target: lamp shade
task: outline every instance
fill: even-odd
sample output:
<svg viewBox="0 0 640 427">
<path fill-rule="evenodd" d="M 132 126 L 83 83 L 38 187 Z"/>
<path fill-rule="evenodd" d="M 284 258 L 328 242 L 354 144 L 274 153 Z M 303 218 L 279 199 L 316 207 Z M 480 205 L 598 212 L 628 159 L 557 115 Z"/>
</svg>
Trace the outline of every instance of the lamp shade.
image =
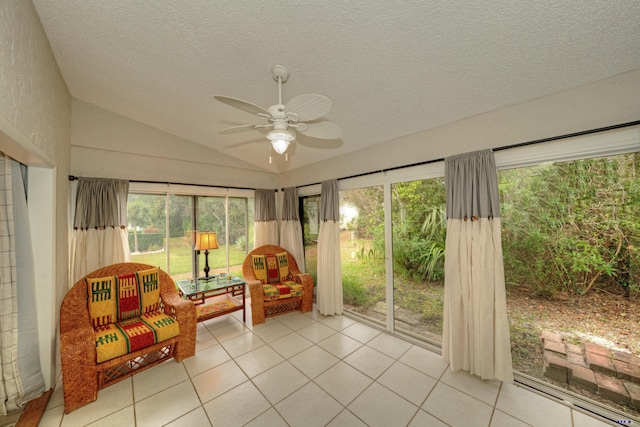
<svg viewBox="0 0 640 427">
<path fill-rule="evenodd" d="M 286 150 L 291 141 L 295 138 L 295 134 L 291 131 L 287 129 L 275 129 L 267 132 L 267 137 L 271 142 L 274 150 L 279 154 L 283 154 Z"/>
<path fill-rule="evenodd" d="M 198 251 L 215 249 L 219 248 L 217 237 L 217 232 L 199 232 L 196 236 L 196 240 L 194 250 Z"/>
</svg>

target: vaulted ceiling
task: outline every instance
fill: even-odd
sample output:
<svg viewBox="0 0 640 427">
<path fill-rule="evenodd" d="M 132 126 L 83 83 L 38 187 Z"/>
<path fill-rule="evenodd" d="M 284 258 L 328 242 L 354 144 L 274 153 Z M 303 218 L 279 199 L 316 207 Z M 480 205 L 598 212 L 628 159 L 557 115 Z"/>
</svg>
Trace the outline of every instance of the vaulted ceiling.
<svg viewBox="0 0 640 427">
<path fill-rule="evenodd" d="M 391 2 L 387 0 L 322 1 L 132 0 L 33 0 L 71 95 L 76 98 L 248 162 L 258 169 L 282 172 L 473 116 L 586 84 L 640 68 L 640 1 L 604 1 L 421 0 Z M 288 150 L 289 160 L 274 154 L 274 162 L 269 164 L 269 147 L 263 129 L 221 136 L 218 132 L 230 126 L 267 121 L 214 100 L 214 94 L 242 99 L 266 108 L 278 101 L 278 90 L 270 69 L 275 63 L 285 65 L 292 73 L 282 89 L 284 103 L 299 94 L 321 94 L 332 100 L 332 108 L 324 118 L 341 126 L 344 137 L 334 140 L 315 139 L 300 134 Z"/>
</svg>

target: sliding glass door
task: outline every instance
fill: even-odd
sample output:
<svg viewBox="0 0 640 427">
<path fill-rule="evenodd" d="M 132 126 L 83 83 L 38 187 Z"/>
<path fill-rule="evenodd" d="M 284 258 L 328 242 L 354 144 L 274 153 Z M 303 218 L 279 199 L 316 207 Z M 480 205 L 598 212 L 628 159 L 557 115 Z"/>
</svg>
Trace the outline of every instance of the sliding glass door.
<svg viewBox="0 0 640 427">
<path fill-rule="evenodd" d="M 382 324 L 386 323 L 387 314 L 385 264 L 384 205 L 384 195 L 383 186 L 373 186 L 369 187 L 340 191 L 340 215 L 341 219 L 340 246 L 342 265 L 343 299 L 345 310 L 350 310 Z"/>
<path fill-rule="evenodd" d="M 444 178 L 432 178 L 393 184 L 391 188 L 392 200 L 393 246 L 393 273 L 394 326 L 397 331 L 420 337 L 440 344 L 442 336 L 444 287 L 444 257 L 446 228 Z"/>
<path fill-rule="evenodd" d="M 320 224 L 319 216 L 320 208 L 320 195 L 313 195 L 300 198 L 300 216 L 302 224 L 305 255 L 305 271 L 313 276 L 314 285 L 317 285 L 317 247 Z"/>
</svg>

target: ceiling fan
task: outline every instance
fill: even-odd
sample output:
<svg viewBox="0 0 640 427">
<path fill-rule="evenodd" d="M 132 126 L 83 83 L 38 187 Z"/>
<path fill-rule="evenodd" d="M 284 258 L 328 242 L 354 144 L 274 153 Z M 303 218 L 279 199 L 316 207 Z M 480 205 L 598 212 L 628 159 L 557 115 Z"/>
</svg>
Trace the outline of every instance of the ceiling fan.
<svg viewBox="0 0 640 427">
<path fill-rule="evenodd" d="M 315 94 L 305 94 L 294 97 L 284 105 L 282 101 L 282 85 L 289 78 L 290 72 L 284 65 L 273 65 L 271 71 L 274 79 L 278 84 L 278 103 L 271 106 L 266 109 L 247 101 L 225 96 L 215 95 L 215 99 L 230 106 L 266 119 L 264 123 L 247 124 L 229 127 L 219 132 L 219 134 L 228 134 L 258 129 L 270 129 L 265 136 L 271 142 L 273 149 L 279 154 L 283 154 L 296 135 L 293 129 L 312 138 L 325 139 L 340 139 L 343 134 L 342 129 L 337 125 L 329 121 L 318 120 L 330 111 L 332 104 L 327 97 Z"/>
</svg>

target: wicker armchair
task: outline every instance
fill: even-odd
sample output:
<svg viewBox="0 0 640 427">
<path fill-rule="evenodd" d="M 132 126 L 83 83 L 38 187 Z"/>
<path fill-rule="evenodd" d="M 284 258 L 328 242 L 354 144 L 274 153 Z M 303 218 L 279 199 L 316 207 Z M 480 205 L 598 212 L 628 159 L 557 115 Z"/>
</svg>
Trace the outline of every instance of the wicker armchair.
<svg viewBox="0 0 640 427">
<path fill-rule="evenodd" d="M 154 268 L 150 265 L 137 263 L 120 263 L 96 270 L 78 281 L 67 293 L 60 308 L 60 340 L 64 403 L 64 412 L 68 413 L 97 399 L 98 390 L 171 358 L 180 361 L 195 354 L 196 328 L 196 310 L 192 301 L 183 300 L 178 294 L 175 283 L 167 273 L 161 270 L 158 274 L 160 293 L 160 308 L 166 314 L 177 320 L 179 327 L 179 335 L 144 348 L 97 364 L 96 347 L 96 337 L 90 321 L 86 278 L 98 278 L 120 275 Z"/>
<path fill-rule="evenodd" d="M 252 320 L 253 325 L 264 323 L 266 318 L 293 311 L 310 312 L 313 308 L 313 279 L 311 275 L 307 273 L 301 273 L 294 257 L 289 253 L 284 248 L 273 245 L 265 245 L 251 251 L 247 256 L 244 261 L 242 270 L 244 279 L 249 287 L 251 298 Z M 254 272 L 253 261 L 252 255 L 270 255 L 282 252 L 287 252 L 288 256 L 288 269 L 291 276 L 291 280 L 301 285 L 303 289 L 303 295 L 274 300 L 265 300 L 265 296 L 263 284 L 256 276 Z"/>
</svg>

